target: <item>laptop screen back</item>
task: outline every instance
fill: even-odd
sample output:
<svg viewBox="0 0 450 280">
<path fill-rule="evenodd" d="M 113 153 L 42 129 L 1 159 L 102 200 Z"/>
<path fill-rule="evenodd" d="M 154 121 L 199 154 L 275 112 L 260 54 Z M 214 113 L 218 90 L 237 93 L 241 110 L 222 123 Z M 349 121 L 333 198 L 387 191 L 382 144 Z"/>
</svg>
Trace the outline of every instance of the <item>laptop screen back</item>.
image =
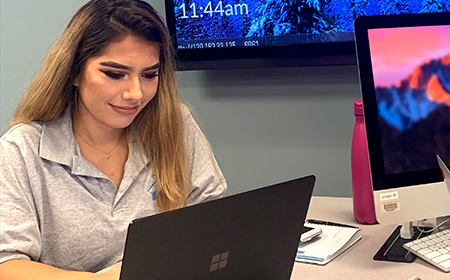
<svg viewBox="0 0 450 280">
<path fill-rule="evenodd" d="M 137 220 L 130 225 L 125 248 L 121 280 L 148 279 L 289 279 L 291 274 L 304 222 L 312 193 L 315 176 L 306 177 L 196 205 L 165 213 Z"/>
</svg>

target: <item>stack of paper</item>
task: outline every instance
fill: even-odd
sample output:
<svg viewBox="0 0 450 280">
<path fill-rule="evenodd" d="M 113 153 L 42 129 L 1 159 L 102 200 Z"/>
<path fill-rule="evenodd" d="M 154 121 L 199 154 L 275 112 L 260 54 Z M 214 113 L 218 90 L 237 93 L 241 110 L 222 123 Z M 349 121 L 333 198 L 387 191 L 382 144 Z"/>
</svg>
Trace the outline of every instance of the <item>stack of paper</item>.
<svg viewBox="0 0 450 280">
<path fill-rule="evenodd" d="M 320 225 L 305 223 L 305 226 L 314 227 L 320 227 L 322 230 L 322 234 L 310 241 L 299 245 L 297 255 L 295 261 L 319 264 L 325 264 L 332 260 L 359 240 L 362 238 L 360 228 Z"/>
</svg>

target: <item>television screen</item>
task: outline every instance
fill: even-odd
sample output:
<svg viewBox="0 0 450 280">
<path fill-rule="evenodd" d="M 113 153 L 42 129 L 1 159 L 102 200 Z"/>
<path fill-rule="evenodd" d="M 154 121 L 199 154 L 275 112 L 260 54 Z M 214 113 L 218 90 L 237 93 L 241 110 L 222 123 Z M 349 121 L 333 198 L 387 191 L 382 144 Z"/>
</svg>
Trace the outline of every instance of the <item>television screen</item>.
<svg viewBox="0 0 450 280">
<path fill-rule="evenodd" d="M 441 12 L 450 10 L 450 2 L 445 0 L 294 0 L 166 0 L 166 16 L 169 29 L 174 39 L 178 57 L 182 61 L 205 61 L 232 60 L 230 66 L 242 59 L 260 63 L 265 59 L 272 64 L 295 63 L 302 62 L 308 64 L 356 64 L 353 34 L 353 20 L 361 15 Z M 223 67 L 227 64 L 213 63 L 219 67 Z"/>
</svg>

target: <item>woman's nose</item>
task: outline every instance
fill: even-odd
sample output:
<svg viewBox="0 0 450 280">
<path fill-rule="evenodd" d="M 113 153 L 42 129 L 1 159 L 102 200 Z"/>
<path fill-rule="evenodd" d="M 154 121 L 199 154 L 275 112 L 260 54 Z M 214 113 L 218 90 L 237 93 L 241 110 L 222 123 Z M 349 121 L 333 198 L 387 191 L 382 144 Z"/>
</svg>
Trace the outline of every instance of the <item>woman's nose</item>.
<svg viewBox="0 0 450 280">
<path fill-rule="evenodd" d="M 137 100 L 142 98 L 142 92 L 140 82 L 138 77 L 130 80 L 128 87 L 123 93 L 122 95 L 124 99 L 130 99 Z"/>
</svg>

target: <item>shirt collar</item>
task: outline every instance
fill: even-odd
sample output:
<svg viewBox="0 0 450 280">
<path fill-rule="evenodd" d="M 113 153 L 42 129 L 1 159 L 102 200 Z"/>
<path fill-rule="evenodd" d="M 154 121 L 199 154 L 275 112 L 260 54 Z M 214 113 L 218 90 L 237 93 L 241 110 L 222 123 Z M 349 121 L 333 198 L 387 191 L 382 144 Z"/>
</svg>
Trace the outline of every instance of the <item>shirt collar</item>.
<svg viewBox="0 0 450 280">
<path fill-rule="evenodd" d="M 73 159 L 74 155 L 81 155 L 80 150 L 73 134 L 71 112 L 70 108 L 67 108 L 61 117 L 53 121 L 43 123 L 43 129 L 40 146 L 40 157 L 55 162 L 71 167 L 73 166 Z"/>
</svg>

